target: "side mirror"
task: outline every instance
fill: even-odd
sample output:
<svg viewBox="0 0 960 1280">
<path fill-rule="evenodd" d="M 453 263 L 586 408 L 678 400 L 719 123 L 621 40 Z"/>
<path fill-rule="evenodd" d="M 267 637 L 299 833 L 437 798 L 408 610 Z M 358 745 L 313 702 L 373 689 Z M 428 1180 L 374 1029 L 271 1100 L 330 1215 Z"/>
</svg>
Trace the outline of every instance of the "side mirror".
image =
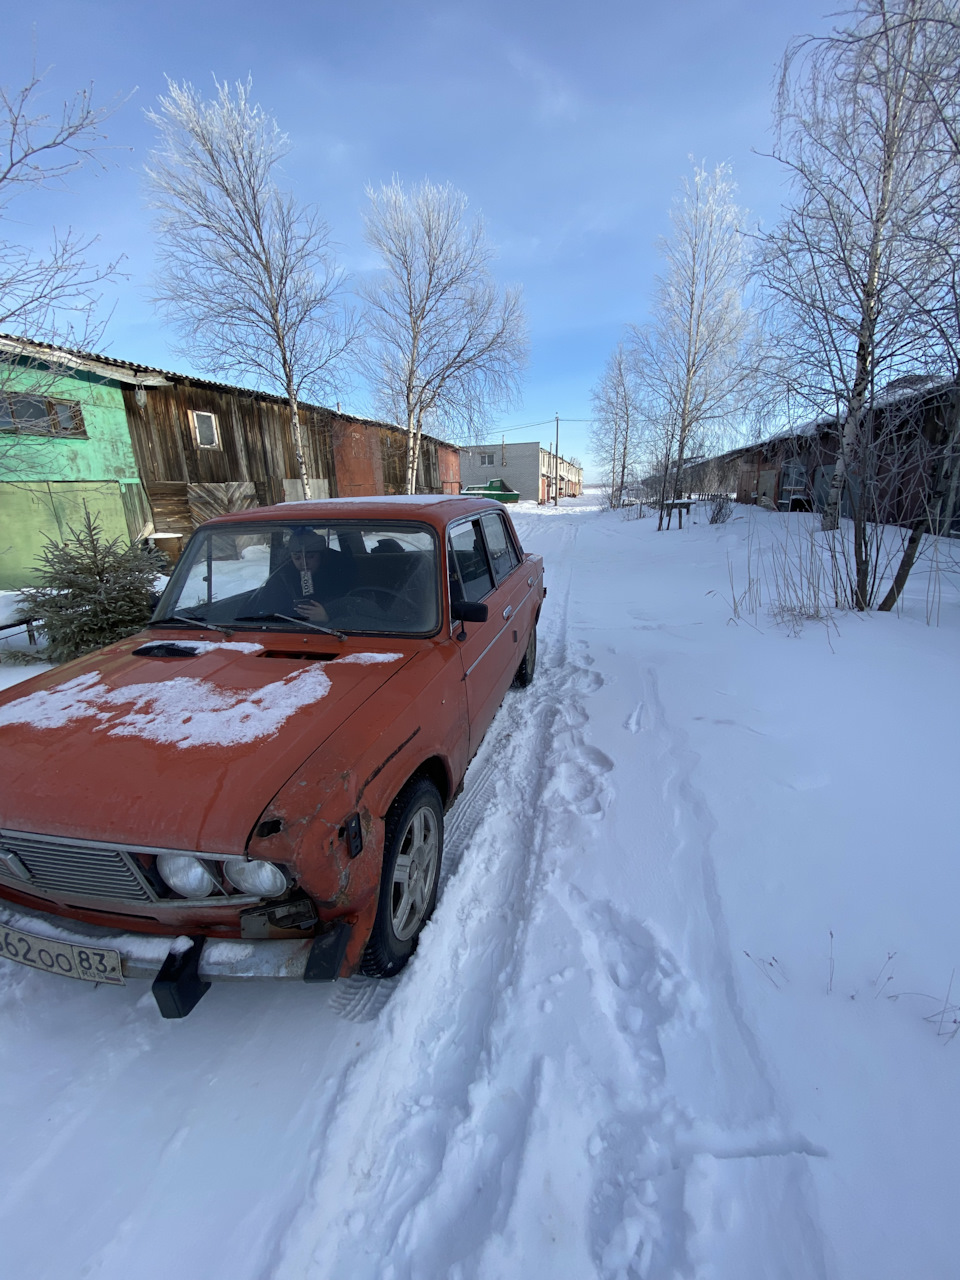
<svg viewBox="0 0 960 1280">
<path fill-rule="evenodd" d="M 465 622 L 484 622 L 488 620 L 489 609 L 485 603 L 462 600 L 451 601 L 451 615 L 454 620 Z"/>
</svg>

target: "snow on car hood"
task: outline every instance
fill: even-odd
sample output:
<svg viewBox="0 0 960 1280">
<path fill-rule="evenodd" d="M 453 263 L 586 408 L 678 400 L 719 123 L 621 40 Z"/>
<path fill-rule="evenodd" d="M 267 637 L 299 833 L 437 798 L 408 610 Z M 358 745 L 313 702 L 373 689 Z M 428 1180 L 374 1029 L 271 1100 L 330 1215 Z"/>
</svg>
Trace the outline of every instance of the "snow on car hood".
<svg viewBox="0 0 960 1280">
<path fill-rule="evenodd" d="M 259 813 L 301 763 L 406 662 L 398 651 L 355 651 L 320 660 L 274 651 L 252 643 L 189 641 L 145 645 L 134 655 L 130 641 L 69 666 L 36 679 L 29 692 L 0 699 L 0 827 L 149 846 L 227 851 L 243 846 Z"/>
<path fill-rule="evenodd" d="M 41 729 L 55 729 L 80 719 L 92 720 L 91 730 L 119 736 L 130 736 L 181 747 L 241 744 L 272 736 L 298 710 L 327 696 L 332 684 L 321 662 L 308 669 L 298 671 L 253 691 L 220 688 L 210 681 L 184 675 L 161 681 L 110 688 L 95 670 L 47 690 L 40 690 L 0 708 L 0 726 L 19 723 Z M 339 658 L 339 666 L 355 662 L 365 665 L 395 662 L 403 656 L 398 653 L 369 654 L 363 653 Z"/>
</svg>

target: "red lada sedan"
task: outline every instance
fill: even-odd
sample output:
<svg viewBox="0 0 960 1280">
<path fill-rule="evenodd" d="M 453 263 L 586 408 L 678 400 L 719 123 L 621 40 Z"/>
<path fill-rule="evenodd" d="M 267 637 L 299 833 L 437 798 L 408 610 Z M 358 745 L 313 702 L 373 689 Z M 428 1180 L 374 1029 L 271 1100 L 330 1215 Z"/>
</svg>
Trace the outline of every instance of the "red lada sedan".
<svg viewBox="0 0 960 1280">
<path fill-rule="evenodd" d="M 219 517 L 195 531 L 145 632 L 16 686 L 0 696 L 0 954 L 9 960 L 83 980 L 122 984 L 127 978 L 150 978 L 162 1015 L 182 1018 L 215 980 L 274 976 L 316 982 L 356 973 L 390 977 L 404 966 L 436 901 L 445 815 L 509 685 L 529 685 L 536 661 L 536 627 L 544 594 L 542 558 L 523 551 L 505 508 L 492 500 L 422 496 L 292 503 Z"/>
</svg>

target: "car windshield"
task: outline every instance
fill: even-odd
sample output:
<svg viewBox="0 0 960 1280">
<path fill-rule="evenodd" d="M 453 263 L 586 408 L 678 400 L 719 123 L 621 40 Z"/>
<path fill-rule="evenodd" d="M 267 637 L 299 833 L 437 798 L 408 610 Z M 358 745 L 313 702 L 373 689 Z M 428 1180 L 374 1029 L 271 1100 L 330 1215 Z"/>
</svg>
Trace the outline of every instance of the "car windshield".
<svg viewBox="0 0 960 1280">
<path fill-rule="evenodd" d="M 374 523 L 343 521 L 325 524 L 259 523 L 214 526 L 199 530 L 189 542 L 154 615 L 153 625 L 208 625 L 212 627 L 289 630 L 313 629 L 362 634 L 431 634 L 439 627 L 440 605 L 437 542 L 434 532 L 422 524 L 395 522 Z"/>
</svg>

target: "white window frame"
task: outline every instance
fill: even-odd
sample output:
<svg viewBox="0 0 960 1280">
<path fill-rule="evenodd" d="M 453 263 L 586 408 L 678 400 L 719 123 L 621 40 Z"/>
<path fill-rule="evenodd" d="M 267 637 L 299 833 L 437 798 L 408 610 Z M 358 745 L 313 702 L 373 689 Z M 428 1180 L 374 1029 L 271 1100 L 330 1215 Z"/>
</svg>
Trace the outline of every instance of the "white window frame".
<svg viewBox="0 0 960 1280">
<path fill-rule="evenodd" d="M 191 426 L 196 446 L 201 449 L 222 449 L 219 427 L 218 415 L 210 411 L 198 411 L 190 410 L 190 416 Z M 198 422 L 198 416 L 209 417 L 212 422 L 215 443 L 211 444 L 201 443 Z"/>
<path fill-rule="evenodd" d="M 478 464 L 482 467 L 487 466 L 495 466 L 495 452 L 481 452 L 479 456 L 480 460 Z"/>
</svg>

